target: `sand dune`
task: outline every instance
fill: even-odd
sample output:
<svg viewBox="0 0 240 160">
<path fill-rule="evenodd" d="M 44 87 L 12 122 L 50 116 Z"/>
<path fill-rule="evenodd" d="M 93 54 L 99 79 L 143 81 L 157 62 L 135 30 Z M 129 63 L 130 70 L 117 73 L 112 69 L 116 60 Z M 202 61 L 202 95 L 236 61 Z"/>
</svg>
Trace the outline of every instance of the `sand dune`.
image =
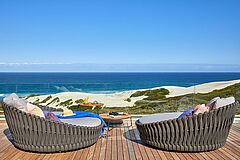
<svg viewBox="0 0 240 160">
<path fill-rule="evenodd" d="M 146 96 L 135 97 L 131 98 L 131 102 L 126 101 L 126 99 L 130 97 L 134 92 L 138 91 L 140 90 L 131 90 L 129 91 L 121 92 L 110 94 L 95 94 L 91 93 L 73 92 L 64 92 L 55 94 L 51 94 L 52 98 L 59 97 L 61 103 L 62 102 L 72 98 L 73 102 L 74 102 L 79 99 L 84 99 L 85 97 L 89 97 L 89 101 L 97 101 L 103 103 L 107 107 L 120 107 L 133 106 L 136 101 L 142 99 Z M 153 88 L 151 89 L 163 88 L 167 88 L 170 92 L 170 94 L 166 97 L 171 97 L 183 95 L 193 93 L 207 93 L 217 89 L 221 89 L 234 84 L 239 83 L 240 83 L 240 80 L 234 80 L 232 81 L 228 81 L 214 82 L 206 83 L 194 86 L 189 87 L 169 86 L 165 86 Z M 30 102 L 34 102 L 36 99 L 40 99 L 40 101 L 44 99 L 49 95 L 41 95 L 43 96 L 32 97 L 28 99 Z M 56 103 L 54 104 L 49 105 L 55 108 L 56 104 Z M 46 105 L 49 101 L 45 103 Z"/>
</svg>

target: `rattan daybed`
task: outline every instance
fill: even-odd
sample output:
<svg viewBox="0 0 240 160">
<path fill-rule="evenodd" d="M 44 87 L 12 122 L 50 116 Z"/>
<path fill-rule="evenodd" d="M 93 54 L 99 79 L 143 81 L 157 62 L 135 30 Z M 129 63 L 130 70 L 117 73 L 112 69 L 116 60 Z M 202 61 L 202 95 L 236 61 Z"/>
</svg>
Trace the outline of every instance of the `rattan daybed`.
<svg viewBox="0 0 240 160">
<path fill-rule="evenodd" d="M 205 113 L 189 117 L 186 117 L 178 119 L 174 119 L 146 124 L 142 124 L 138 119 L 136 122 L 137 128 L 140 134 L 140 138 L 145 144 L 159 148 L 159 149 L 175 151 L 196 152 L 213 150 L 221 147 L 225 144 L 232 124 L 234 119 L 236 108 L 239 102 L 236 102 L 229 105 L 216 109 L 210 111 Z"/>
<path fill-rule="evenodd" d="M 68 151 L 75 150 L 89 146 L 97 142 L 98 138 L 99 138 L 100 132 L 103 126 L 103 122 L 101 125 L 95 127 L 77 126 L 65 123 L 59 123 L 51 121 L 41 117 L 26 113 L 20 110 L 15 107 L 7 105 L 8 104 L 3 103 L 4 112 L 9 129 L 13 139 L 13 143 L 17 148 L 22 149 L 27 151 L 38 152 L 63 152 Z M 53 111 L 62 111 L 60 110 L 56 110 L 50 107 L 39 106 L 40 108 L 47 109 Z"/>
</svg>

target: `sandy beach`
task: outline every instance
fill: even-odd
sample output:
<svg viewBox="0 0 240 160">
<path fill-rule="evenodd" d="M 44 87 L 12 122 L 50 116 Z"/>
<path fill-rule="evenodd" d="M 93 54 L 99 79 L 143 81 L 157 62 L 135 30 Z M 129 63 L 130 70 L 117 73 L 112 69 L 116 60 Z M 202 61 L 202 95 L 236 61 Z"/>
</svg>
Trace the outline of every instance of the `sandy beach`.
<svg viewBox="0 0 240 160">
<path fill-rule="evenodd" d="M 140 90 L 133 90 L 122 92 L 115 93 L 111 94 L 95 94 L 91 93 L 73 92 L 63 92 L 55 94 L 51 94 L 52 98 L 51 99 L 58 97 L 60 100 L 60 102 L 48 105 L 55 108 L 57 104 L 70 99 L 74 102 L 72 105 L 76 105 L 75 101 L 79 99 L 83 99 L 87 97 L 89 97 L 89 102 L 97 101 L 104 104 L 105 107 L 122 107 L 133 106 L 136 101 L 145 98 L 145 96 L 136 97 L 132 97 L 130 102 L 129 102 L 125 100 L 131 96 L 131 95 L 137 91 L 143 91 L 144 89 Z M 231 85 L 233 85 L 237 83 L 240 83 L 240 80 L 232 80 L 234 81 L 229 81 L 211 82 L 189 87 L 169 86 L 164 86 L 153 88 L 150 89 L 167 88 L 170 92 L 168 96 L 167 94 L 167 97 L 171 97 L 183 95 L 193 93 L 207 93 L 217 89 L 222 89 Z M 40 96 L 32 97 L 28 99 L 28 101 L 33 102 L 39 99 L 40 101 L 44 99 L 50 95 L 42 95 Z M 46 105 L 50 100 L 45 103 L 41 103 L 41 105 Z"/>
</svg>

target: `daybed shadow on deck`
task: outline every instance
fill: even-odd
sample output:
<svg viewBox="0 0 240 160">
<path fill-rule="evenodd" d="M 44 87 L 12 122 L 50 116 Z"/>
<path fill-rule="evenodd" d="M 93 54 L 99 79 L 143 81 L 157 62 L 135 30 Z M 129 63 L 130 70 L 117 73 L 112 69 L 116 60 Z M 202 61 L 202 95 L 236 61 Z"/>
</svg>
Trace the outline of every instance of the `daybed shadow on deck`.
<svg viewBox="0 0 240 160">
<path fill-rule="evenodd" d="M 157 149 L 143 145 L 140 139 L 139 134 L 135 126 L 130 126 L 125 120 L 123 128 L 115 128 L 109 131 L 109 137 L 99 139 L 96 144 L 86 148 L 70 152 L 63 153 L 45 154 L 33 153 L 29 152 L 25 152 L 14 147 L 8 139 L 12 137 L 7 130 L 8 126 L 7 126 L 6 122 L 0 122 L 0 155 L 1 159 L 40 159 L 49 159 L 53 160 L 64 159 L 83 159 L 81 160 L 93 159 L 98 160 L 96 159 L 105 160 L 116 159 L 120 160 L 122 159 L 127 160 L 131 159 L 135 160 L 136 159 L 150 160 L 157 159 L 155 160 L 163 159 L 167 160 L 168 159 L 207 159 L 239 159 L 240 155 L 240 124 L 233 124 L 229 135 L 226 144 L 222 148 L 212 151 L 208 152 L 194 153 L 190 153 L 170 152 Z"/>
</svg>

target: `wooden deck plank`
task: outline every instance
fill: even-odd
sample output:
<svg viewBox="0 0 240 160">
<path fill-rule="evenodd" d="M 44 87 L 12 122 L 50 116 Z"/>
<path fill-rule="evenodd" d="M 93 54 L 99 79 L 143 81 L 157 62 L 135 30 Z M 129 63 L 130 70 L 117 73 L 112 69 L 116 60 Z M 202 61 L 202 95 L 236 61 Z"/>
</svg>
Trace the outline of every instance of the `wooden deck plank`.
<svg viewBox="0 0 240 160">
<path fill-rule="evenodd" d="M 148 158 L 145 147 L 146 146 L 142 145 L 140 137 L 138 132 L 135 128 L 134 130 L 134 135 L 136 139 L 135 140 L 139 142 L 138 145 L 141 156 L 143 160 L 148 159 Z"/>
<path fill-rule="evenodd" d="M 223 159 L 223 157 L 222 157 L 214 151 L 211 151 L 207 153 L 210 154 L 216 158 L 213 159 Z"/>
<path fill-rule="evenodd" d="M 4 151 L 3 153 L 2 151 L 3 155 L 2 154 L 1 159 L 5 160 L 10 159 L 12 158 L 10 157 L 12 157 L 19 152 L 12 144 L 11 146 L 10 146 L 5 150 Z"/>
<path fill-rule="evenodd" d="M 235 130 L 231 130 L 230 134 L 232 135 L 239 140 L 239 138 L 238 138 L 240 133 Z"/>
<path fill-rule="evenodd" d="M 111 144 L 112 142 L 112 130 L 108 131 L 107 132 L 107 140 L 106 145 L 105 158 L 106 160 L 110 160 L 111 158 L 111 156 L 112 152 L 111 154 L 112 150 Z"/>
<path fill-rule="evenodd" d="M 162 159 L 159 155 L 156 149 L 153 149 L 152 152 L 153 154 L 155 159 L 157 160 L 161 160 Z"/>
<path fill-rule="evenodd" d="M 188 153 L 188 157 L 187 155 L 188 159 L 196 160 L 198 160 L 200 159 L 193 154 L 192 153 Z M 186 157 L 186 156 L 185 155 L 185 157 Z"/>
<path fill-rule="evenodd" d="M 94 151 L 95 153 L 96 144 L 93 145 L 89 147 L 89 151 L 87 157 L 87 159 L 85 160 L 89 160 L 93 159 Z M 98 142 L 96 143 L 99 143 L 99 139 Z"/>
<path fill-rule="evenodd" d="M 112 150 L 111 154 L 112 152 L 111 156 L 111 160 L 117 160 L 118 154 L 117 150 L 117 146 L 116 139 L 117 141 L 116 135 L 117 137 L 116 130 L 117 129 L 112 129 L 112 134 L 113 132 L 112 137 Z"/>
<path fill-rule="evenodd" d="M 188 159 L 192 159 L 190 155 L 188 154 L 190 153 L 183 153 L 183 157 L 184 156 L 186 160 Z"/>
<path fill-rule="evenodd" d="M 224 147 L 226 148 L 235 154 L 239 157 L 240 157 L 240 149 L 239 151 L 240 147 L 238 146 L 239 147 L 235 147 L 234 143 L 232 146 L 230 143 L 226 143 Z"/>
<path fill-rule="evenodd" d="M 239 156 L 227 147 L 223 147 L 220 149 L 224 150 L 227 154 L 228 155 L 230 155 L 228 157 L 232 158 L 232 156 L 234 160 L 234 158 L 237 159 L 238 159 Z"/>
<path fill-rule="evenodd" d="M 130 141 L 131 137 L 129 131 L 129 125 L 127 124 L 125 128 L 124 126 L 125 130 L 124 129 L 125 133 L 125 134 L 128 147 L 129 156 L 131 160 L 136 160 L 135 153 L 133 146 L 131 139 Z"/>
<path fill-rule="evenodd" d="M 100 155 L 101 148 L 102 146 L 102 142 L 103 138 L 101 138 L 97 141 L 93 155 L 93 158 L 91 159 L 95 160 L 99 159 Z"/>
<path fill-rule="evenodd" d="M 239 133 L 240 133 L 240 125 L 238 124 L 233 124 L 231 129 Z"/>
<path fill-rule="evenodd" d="M 123 156 L 124 160 L 129 160 L 130 158 L 128 149 L 127 140 L 125 136 L 124 135 L 125 131 L 124 128 L 122 128 L 120 129 L 121 133 L 121 135 L 123 150 Z"/>
<path fill-rule="evenodd" d="M 163 154 L 165 155 L 168 160 L 173 160 L 175 156 L 176 159 L 180 158 L 177 156 L 178 155 L 172 152 L 170 152 L 164 151 Z M 175 155 L 172 155 L 173 154 Z"/>
<path fill-rule="evenodd" d="M 121 128 L 117 128 L 116 131 L 116 137 L 117 147 L 118 145 L 117 150 L 117 154 L 118 152 L 117 159 L 119 160 L 123 160 L 124 156 L 123 158 L 123 148 L 122 139 L 122 135 Z"/>
<path fill-rule="evenodd" d="M 135 155 L 137 160 L 143 159 L 139 148 L 139 143 L 137 143 L 137 139 L 134 131 L 136 129 L 131 126 L 129 128 L 129 132 L 132 143 L 133 141 L 134 152 L 135 150 Z"/>
<path fill-rule="evenodd" d="M 150 160 L 154 159 L 154 156 L 152 154 L 151 149 L 152 148 L 144 146 L 144 148 L 146 152 L 148 158 L 146 158 Z"/>
<path fill-rule="evenodd" d="M 227 160 L 231 159 L 220 150 L 218 149 L 214 151 L 214 152 L 222 157 L 222 159 Z"/>
<path fill-rule="evenodd" d="M 73 159 L 80 160 L 83 152 L 83 149 L 80 150 L 79 149 L 73 157 Z M 57 160 L 57 158 L 55 159 Z"/>
<path fill-rule="evenodd" d="M 226 148 L 222 147 L 224 148 L 217 149 L 220 151 L 230 159 L 233 160 L 238 160 L 236 158 L 226 151 Z"/>
<path fill-rule="evenodd" d="M 163 152 L 162 150 L 157 150 L 158 153 L 162 160 L 167 160 L 167 158 Z"/>
<path fill-rule="evenodd" d="M 106 149 L 106 145 L 107 139 L 104 137 L 102 137 L 101 140 L 101 145 L 99 157 L 96 157 L 103 160 L 105 159 Z"/>
<path fill-rule="evenodd" d="M 129 127 L 127 123 L 124 128 L 115 128 L 110 131 L 108 137 L 102 138 L 97 141 L 97 143 L 89 147 L 75 151 L 63 153 L 45 154 L 34 153 L 22 151 L 14 147 L 12 143 L 8 140 L 12 138 L 8 130 L 7 132 L 7 127 L 6 123 L 0 123 L 0 154 L 1 160 L 5 160 L 13 159 L 22 160 L 29 159 L 58 160 L 64 159 L 71 160 L 76 159 L 85 160 L 98 159 L 102 160 L 109 159 L 125 160 L 136 159 L 143 159 L 141 160 L 150 159 L 154 159 L 158 160 L 159 159 L 166 160 L 170 159 L 179 160 L 185 159 L 186 160 L 192 159 L 196 160 L 221 159 L 227 160 L 232 159 L 240 159 L 240 124 L 233 124 L 225 146 L 219 149 L 212 151 L 208 152 L 194 153 L 188 153 L 172 152 L 164 151 L 142 144 L 139 134 L 135 126 Z"/>
<path fill-rule="evenodd" d="M 90 149 L 90 147 L 86 147 L 88 148 L 84 148 L 80 159 L 82 160 L 86 160 Z M 66 159 L 67 159 L 67 158 L 66 157 Z"/>
</svg>

